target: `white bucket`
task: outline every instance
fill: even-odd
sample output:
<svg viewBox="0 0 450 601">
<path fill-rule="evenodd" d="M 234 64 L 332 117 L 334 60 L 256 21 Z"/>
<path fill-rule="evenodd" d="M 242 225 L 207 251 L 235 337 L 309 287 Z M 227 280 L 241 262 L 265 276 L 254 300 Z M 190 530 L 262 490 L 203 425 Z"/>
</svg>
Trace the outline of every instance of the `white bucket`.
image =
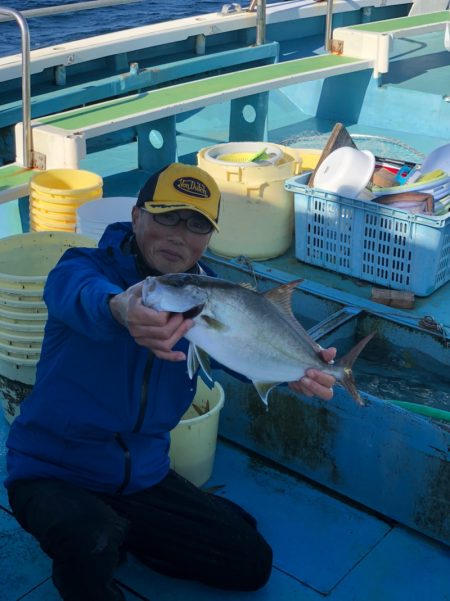
<svg viewBox="0 0 450 601">
<path fill-rule="evenodd" d="M 86 203 L 80 206 L 77 210 L 77 223 L 76 230 L 79 233 L 97 240 L 101 238 L 105 229 L 109 224 L 117 222 L 127 222 L 131 221 L 131 214 L 132 208 L 136 203 L 136 197 L 103 197 L 103 198 Z"/>
<path fill-rule="evenodd" d="M 224 390 L 218 382 L 214 382 L 214 386 L 211 390 L 199 376 L 197 382 L 197 390 L 193 403 L 204 412 L 209 405 L 209 410 L 201 415 L 191 406 L 171 434 L 170 460 L 172 469 L 197 486 L 204 484 L 210 477 L 212 473 L 215 455 L 220 411 L 224 403 Z"/>
</svg>

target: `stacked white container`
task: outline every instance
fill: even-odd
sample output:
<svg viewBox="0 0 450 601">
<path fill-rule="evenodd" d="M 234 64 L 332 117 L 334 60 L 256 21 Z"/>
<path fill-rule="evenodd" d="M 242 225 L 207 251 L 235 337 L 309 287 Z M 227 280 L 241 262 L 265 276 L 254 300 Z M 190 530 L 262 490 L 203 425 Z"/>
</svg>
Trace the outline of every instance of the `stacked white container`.
<svg viewBox="0 0 450 601">
<path fill-rule="evenodd" d="M 136 202 L 136 197 L 104 197 L 84 204 L 77 209 L 77 222 L 76 231 L 97 241 L 100 239 L 107 225 L 117 222 L 126 222 L 131 221 L 131 211 Z"/>
<path fill-rule="evenodd" d="M 35 232 L 7 237 L 0 240 L 0 393 L 5 417 L 10 424 L 20 411 L 20 403 L 30 392 L 35 380 L 36 366 L 40 356 L 41 347 L 47 315 L 47 311 L 43 298 L 43 290 L 48 273 L 55 265 L 67 248 L 75 246 L 94 247 L 96 242 L 75 233 L 51 232 Z"/>
</svg>

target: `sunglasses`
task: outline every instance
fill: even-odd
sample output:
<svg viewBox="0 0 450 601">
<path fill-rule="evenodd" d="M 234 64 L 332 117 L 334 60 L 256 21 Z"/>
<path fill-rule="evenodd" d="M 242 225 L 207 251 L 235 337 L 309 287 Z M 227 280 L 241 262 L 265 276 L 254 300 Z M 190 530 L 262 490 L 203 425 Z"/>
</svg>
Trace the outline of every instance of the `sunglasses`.
<svg viewBox="0 0 450 601">
<path fill-rule="evenodd" d="M 196 212 L 187 218 L 182 218 L 176 210 L 164 213 L 149 213 L 152 217 L 154 221 L 160 225 L 168 227 L 176 227 L 180 222 L 184 222 L 187 229 L 192 233 L 202 235 L 209 234 L 213 229 L 212 223 L 202 215 Z"/>
</svg>

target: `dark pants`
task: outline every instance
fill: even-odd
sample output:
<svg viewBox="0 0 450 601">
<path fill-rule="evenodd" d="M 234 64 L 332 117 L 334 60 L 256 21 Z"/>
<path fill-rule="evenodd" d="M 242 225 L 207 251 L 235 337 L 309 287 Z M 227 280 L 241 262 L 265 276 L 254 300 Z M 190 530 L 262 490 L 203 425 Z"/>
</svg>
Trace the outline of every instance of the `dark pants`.
<svg viewBox="0 0 450 601">
<path fill-rule="evenodd" d="M 240 590 L 255 590 L 263 586 L 271 575 L 272 551 L 261 535 L 257 532 L 255 520 L 241 508 L 223 498 L 202 491 L 172 471 L 161 483 L 148 489 L 128 495 L 93 493 L 58 480 L 23 480 L 14 482 L 9 489 L 9 499 L 14 514 L 21 526 L 38 540 L 43 550 L 53 561 L 53 581 L 65 601 L 114 601 L 121 598 L 113 582 L 114 571 L 125 551 L 130 551 L 151 568 L 171 576 L 197 580 L 218 588 Z"/>
</svg>

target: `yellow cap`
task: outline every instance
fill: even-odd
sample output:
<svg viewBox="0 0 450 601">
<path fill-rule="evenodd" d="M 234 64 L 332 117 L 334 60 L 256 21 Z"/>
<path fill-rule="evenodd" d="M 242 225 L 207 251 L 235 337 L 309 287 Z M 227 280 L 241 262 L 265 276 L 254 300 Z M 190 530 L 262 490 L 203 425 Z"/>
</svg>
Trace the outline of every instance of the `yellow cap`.
<svg viewBox="0 0 450 601">
<path fill-rule="evenodd" d="M 136 205 L 152 213 L 162 213 L 171 211 L 187 209 L 197 211 L 206 217 L 218 231 L 218 221 L 221 193 L 214 179 L 204 170 L 196 166 L 174 163 L 150 177 L 140 191 Z"/>
</svg>

